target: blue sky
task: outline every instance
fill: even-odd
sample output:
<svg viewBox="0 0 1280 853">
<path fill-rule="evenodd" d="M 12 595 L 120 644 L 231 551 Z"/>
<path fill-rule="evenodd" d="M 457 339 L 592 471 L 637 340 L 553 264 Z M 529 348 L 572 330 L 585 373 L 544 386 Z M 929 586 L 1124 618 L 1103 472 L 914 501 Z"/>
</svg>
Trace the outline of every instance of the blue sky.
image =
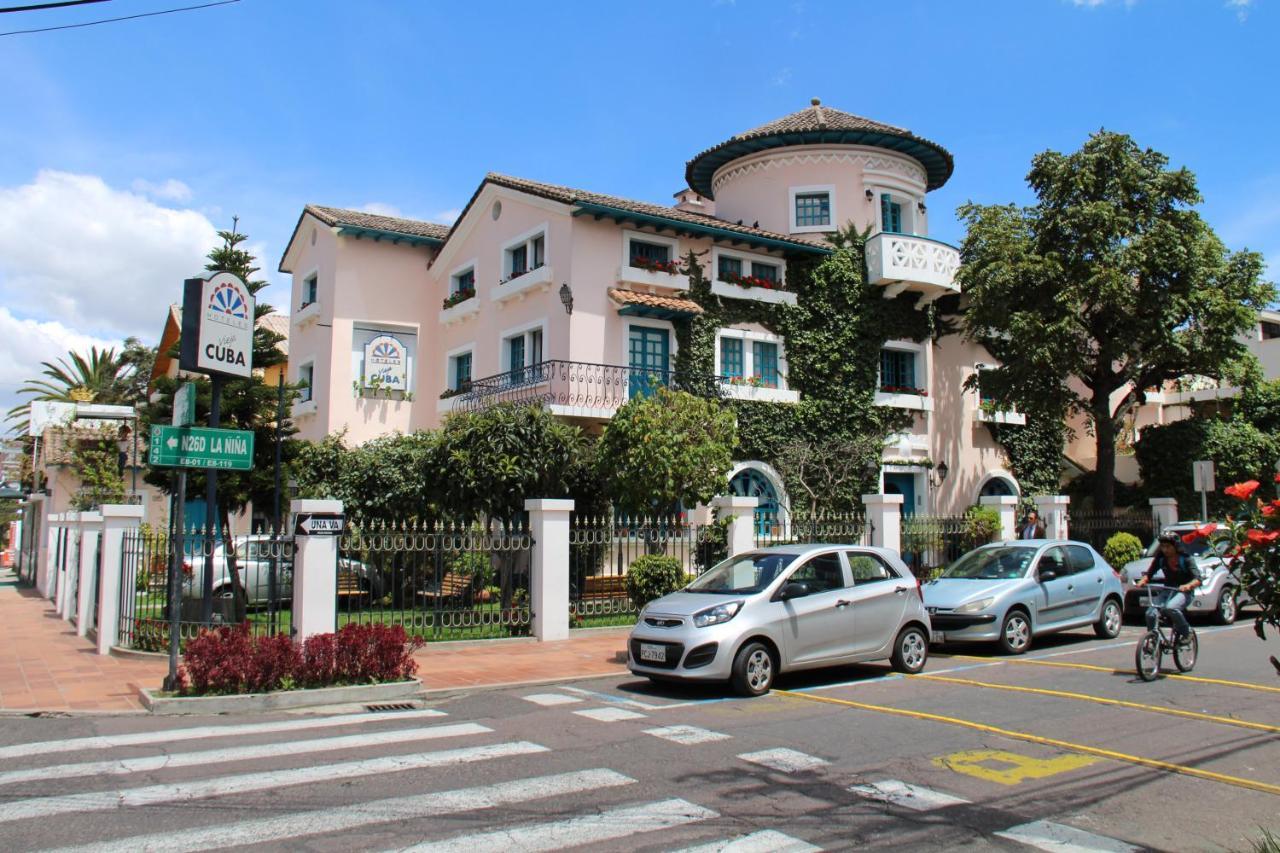
<svg viewBox="0 0 1280 853">
<path fill-rule="evenodd" d="M 1003 0 L 984 2 L 767 2 L 721 0 L 645 3 L 443 3 L 412 0 L 243 0 L 235 5 L 74 30 L 0 38 L 0 344 L 0 406 L 37 362 L 73 347 L 135 334 L 157 339 L 167 302 L 177 298 L 182 276 L 199 267 L 213 227 L 225 228 L 236 213 L 275 283 L 264 298 L 279 305 L 288 302 L 275 266 L 304 202 L 315 202 L 446 221 L 462 207 L 488 169 L 662 203 L 681 187 L 685 159 L 735 133 L 801 108 L 817 96 L 827 105 L 908 128 L 951 149 L 957 162 L 952 181 L 929 197 L 932 236 L 955 243 L 963 235 L 952 211 L 962 202 L 1028 201 L 1024 178 L 1031 156 L 1044 149 L 1075 150 L 1098 127 L 1124 131 L 1197 173 L 1206 201 L 1201 211 L 1229 245 L 1264 251 L 1273 277 L 1280 271 L 1280 52 L 1280 13 L 1274 0 Z M 116 0 L 77 8 L 0 16 L 0 31 L 70 23 L 184 5 L 163 0 Z"/>
</svg>

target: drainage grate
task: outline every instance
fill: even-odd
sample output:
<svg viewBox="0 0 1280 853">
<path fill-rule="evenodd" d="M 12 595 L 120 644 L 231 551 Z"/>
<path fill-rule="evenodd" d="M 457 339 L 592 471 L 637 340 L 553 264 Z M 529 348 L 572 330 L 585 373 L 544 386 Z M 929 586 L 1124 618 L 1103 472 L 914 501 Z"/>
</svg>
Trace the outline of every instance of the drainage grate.
<svg viewBox="0 0 1280 853">
<path fill-rule="evenodd" d="M 408 710 L 414 710 L 416 707 L 413 703 L 405 702 L 399 703 L 388 703 L 365 705 L 366 710 L 372 713 Z"/>
</svg>

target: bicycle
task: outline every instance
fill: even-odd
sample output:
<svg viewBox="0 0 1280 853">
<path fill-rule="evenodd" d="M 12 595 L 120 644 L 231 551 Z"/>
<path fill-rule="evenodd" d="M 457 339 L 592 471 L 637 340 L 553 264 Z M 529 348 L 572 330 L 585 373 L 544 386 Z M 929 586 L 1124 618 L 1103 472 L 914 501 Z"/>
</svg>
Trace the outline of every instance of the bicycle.
<svg viewBox="0 0 1280 853">
<path fill-rule="evenodd" d="M 1198 641 L 1195 631 L 1191 628 L 1186 638 L 1176 643 L 1173 636 L 1173 625 L 1165 605 L 1172 596 L 1180 591 L 1176 588 L 1163 585 L 1147 584 L 1142 588 L 1149 591 L 1146 600 L 1148 607 L 1157 609 L 1158 615 L 1155 630 L 1149 630 L 1139 639 L 1135 652 L 1135 663 L 1138 674 L 1145 681 L 1150 682 L 1160 674 L 1164 653 L 1172 652 L 1175 665 L 1179 672 L 1185 673 L 1193 670 L 1198 654 Z M 1155 600 L 1156 592 L 1164 594 L 1158 604 Z"/>
</svg>

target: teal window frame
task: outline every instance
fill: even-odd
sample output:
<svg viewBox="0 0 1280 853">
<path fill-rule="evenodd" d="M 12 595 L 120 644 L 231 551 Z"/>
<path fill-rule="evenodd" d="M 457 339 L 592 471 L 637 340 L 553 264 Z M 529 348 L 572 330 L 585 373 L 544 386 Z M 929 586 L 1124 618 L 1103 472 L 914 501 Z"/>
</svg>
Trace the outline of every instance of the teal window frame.
<svg viewBox="0 0 1280 853">
<path fill-rule="evenodd" d="M 888 193 L 881 195 L 881 209 L 882 231 L 886 233 L 904 233 L 902 227 L 902 212 L 900 203 L 894 201 Z"/>
<path fill-rule="evenodd" d="M 779 265 L 775 264 L 753 261 L 751 264 L 752 276 L 768 280 L 777 283 L 779 280 L 780 269 Z"/>
<path fill-rule="evenodd" d="M 831 202 L 830 193 L 826 191 L 796 193 L 795 198 L 795 219 L 797 227 L 816 227 L 829 226 L 831 222 Z"/>
<path fill-rule="evenodd" d="M 744 354 L 743 339 L 735 337 L 720 337 L 720 345 L 721 375 L 731 378 L 742 378 L 744 374 Z"/>
<path fill-rule="evenodd" d="M 532 246 L 532 265 L 528 269 L 536 269 L 542 267 L 545 262 L 545 236 L 540 234 L 533 238 L 531 242 Z"/>
<path fill-rule="evenodd" d="M 299 390 L 300 402 L 309 402 L 313 400 L 314 377 L 314 363 L 310 363 L 299 366 L 299 383 L 301 387 Z"/>
<path fill-rule="evenodd" d="M 741 276 L 743 271 L 743 261 L 739 258 L 722 255 L 719 255 L 717 265 L 717 275 L 720 280 L 724 281 L 728 280 L 728 276 Z"/>
<path fill-rule="evenodd" d="M 475 290 L 475 269 L 471 268 L 453 277 L 451 291 L 451 296 L 459 292 L 466 289 Z"/>
<path fill-rule="evenodd" d="M 523 243 L 508 250 L 509 264 L 509 276 L 513 277 L 528 271 L 528 243 Z"/>
<path fill-rule="evenodd" d="M 632 262 L 638 258 L 649 261 L 665 263 L 671 261 L 671 249 L 669 245 L 636 239 L 631 239 L 629 257 Z"/>
<path fill-rule="evenodd" d="M 473 355 L 470 351 L 453 356 L 453 377 L 452 390 L 461 390 L 466 385 L 470 383 L 472 376 L 472 365 Z"/>
<path fill-rule="evenodd" d="M 911 350 L 881 349 L 880 362 L 880 388 L 897 387 L 904 387 L 914 389 L 920 388 L 916 381 L 916 353 Z"/>
<path fill-rule="evenodd" d="M 753 341 L 752 351 L 753 357 L 752 374 L 754 378 L 759 380 L 762 387 L 779 388 L 779 347 L 777 343 L 764 341 Z"/>
</svg>

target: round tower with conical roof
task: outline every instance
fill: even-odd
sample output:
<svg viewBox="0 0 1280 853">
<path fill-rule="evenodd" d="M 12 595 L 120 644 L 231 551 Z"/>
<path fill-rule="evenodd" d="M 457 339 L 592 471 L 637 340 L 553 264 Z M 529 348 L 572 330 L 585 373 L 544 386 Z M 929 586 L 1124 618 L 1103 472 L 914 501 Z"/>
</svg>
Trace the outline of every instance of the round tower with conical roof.
<svg viewBox="0 0 1280 853">
<path fill-rule="evenodd" d="M 686 181 L 699 195 L 715 201 L 715 215 L 722 219 L 755 224 L 778 233 L 821 236 L 853 222 L 860 229 L 870 226 L 875 232 L 927 235 L 926 193 L 943 185 L 953 172 L 953 158 L 946 149 L 907 130 L 823 106 L 816 97 L 807 108 L 735 136 L 700 153 L 687 163 Z"/>
</svg>

